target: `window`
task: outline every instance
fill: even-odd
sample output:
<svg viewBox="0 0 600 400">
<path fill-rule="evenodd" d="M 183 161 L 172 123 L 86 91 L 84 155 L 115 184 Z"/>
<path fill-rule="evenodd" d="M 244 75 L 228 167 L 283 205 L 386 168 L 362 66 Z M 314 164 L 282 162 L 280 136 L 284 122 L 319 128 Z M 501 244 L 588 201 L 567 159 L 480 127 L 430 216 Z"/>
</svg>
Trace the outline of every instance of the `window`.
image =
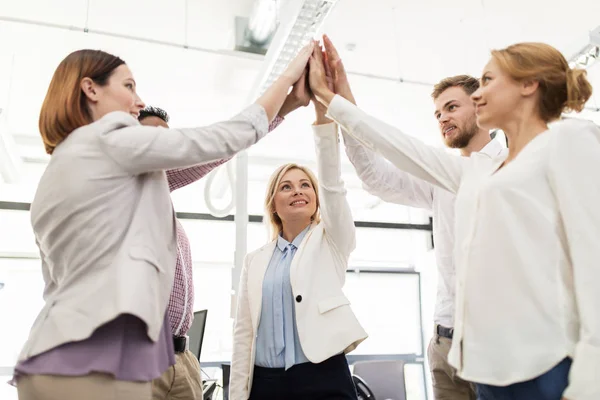
<svg viewBox="0 0 600 400">
<path fill-rule="evenodd" d="M 354 273 L 350 271 L 346 277 L 346 284 L 344 290 L 351 303 L 352 309 L 367 332 L 370 336 L 351 354 L 356 355 L 364 355 L 413 354 L 422 355 L 421 320 L 419 302 L 419 277 L 417 273 L 365 272 Z"/>
<path fill-rule="evenodd" d="M 14 259 L 0 258 L 0 278 L 5 285 L 0 291 L 0 318 L 3 327 L 0 331 L 0 367 L 13 367 L 22 347 L 29 335 L 29 331 L 44 303 L 42 297 L 44 285 L 40 267 L 40 259 Z"/>
</svg>

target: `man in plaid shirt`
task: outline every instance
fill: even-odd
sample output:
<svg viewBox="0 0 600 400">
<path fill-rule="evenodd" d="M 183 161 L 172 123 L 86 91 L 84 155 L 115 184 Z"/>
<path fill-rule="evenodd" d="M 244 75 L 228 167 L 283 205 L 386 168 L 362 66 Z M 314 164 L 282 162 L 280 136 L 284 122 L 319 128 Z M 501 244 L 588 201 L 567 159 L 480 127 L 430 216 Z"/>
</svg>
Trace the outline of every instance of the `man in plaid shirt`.
<svg viewBox="0 0 600 400">
<path fill-rule="evenodd" d="M 152 400 L 201 400 L 203 396 L 200 365 L 194 354 L 188 350 L 186 334 L 192 325 L 194 297 L 193 274 L 191 250 L 189 240 L 180 222 L 177 220 L 177 255 L 175 276 L 167 311 L 172 331 L 176 356 L 176 364 L 168 369 L 161 377 L 154 380 L 152 386 Z M 215 168 L 228 161 L 228 158 L 210 163 L 185 168 L 166 171 L 170 192 L 200 180 Z M 302 85 L 296 85 L 287 98 L 276 118 L 270 124 L 269 131 L 273 130 L 283 121 L 283 117 L 299 107 L 308 105 L 310 98 L 306 88 Z M 142 125 L 168 127 L 169 117 L 165 111 L 156 107 L 148 107 L 140 112 L 139 120 Z"/>
</svg>

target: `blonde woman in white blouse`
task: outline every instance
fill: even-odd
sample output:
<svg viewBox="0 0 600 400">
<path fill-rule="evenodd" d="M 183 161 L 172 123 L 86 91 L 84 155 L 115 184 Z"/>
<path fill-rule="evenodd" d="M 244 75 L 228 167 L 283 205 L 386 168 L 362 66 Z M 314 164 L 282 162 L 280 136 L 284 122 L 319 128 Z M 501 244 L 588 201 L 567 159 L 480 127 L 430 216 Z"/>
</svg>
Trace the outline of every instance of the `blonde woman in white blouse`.
<svg viewBox="0 0 600 400">
<path fill-rule="evenodd" d="M 364 145 L 379 152 L 400 169 L 456 193 L 456 232 L 457 292 L 454 340 L 449 359 L 463 379 L 478 383 L 479 400 L 509 399 L 514 400 L 600 400 L 600 208 L 600 128 L 585 120 L 566 120 L 547 126 L 568 110 L 581 111 L 593 91 L 584 71 L 570 68 L 564 57 L 553 47 L 539 43 L 521 43 L 493 53 L 481 77 L 481 88 L 471 96 L 477 107 L 477 120 L 481 127 L 502 129 L 509 141 L 509 154 L 492 159 L 476 154 L 464 159 L 433 148 L 370 116 L 327 88 L 322 61 L 317 47 L 310 61 L 311 71 L 318 69 L 323 77 L 319 82 L 311 81 L 311 88 L 321 102 L 328 106 L 328 115 Z"/>
</svg>

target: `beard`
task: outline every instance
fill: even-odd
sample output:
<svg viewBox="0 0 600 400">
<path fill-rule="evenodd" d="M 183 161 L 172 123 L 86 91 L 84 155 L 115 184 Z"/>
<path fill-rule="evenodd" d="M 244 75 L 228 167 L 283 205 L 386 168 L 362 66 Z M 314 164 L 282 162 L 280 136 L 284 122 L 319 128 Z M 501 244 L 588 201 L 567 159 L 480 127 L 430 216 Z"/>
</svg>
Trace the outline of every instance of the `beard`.
<svg viewBox="0 0 600 400">
<path fill-rule="evenodd" d="M 474 116 L 462 125 L 464 126 L 457 127 L 459 131 L 457 135 L 445 140 L 447 147 L 459 149 L 467 147 L 471 140 L 475 135 L 479 129 L 477 125 L 476 116 Z"/>
</svg>

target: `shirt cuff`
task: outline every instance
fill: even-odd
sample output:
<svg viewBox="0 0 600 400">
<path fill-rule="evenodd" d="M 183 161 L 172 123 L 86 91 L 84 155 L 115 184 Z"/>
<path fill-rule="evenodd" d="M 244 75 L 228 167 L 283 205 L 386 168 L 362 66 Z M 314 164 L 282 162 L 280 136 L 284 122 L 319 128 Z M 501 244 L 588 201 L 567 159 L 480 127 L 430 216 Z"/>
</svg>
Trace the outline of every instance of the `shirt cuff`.
<svg viewBox="0 0 600 400">
<path fill-rule="evenodd" d="M 353 104 L 344 98 L 338 95 L 335 95 L 328 108 L 326 116 L 334 120 L 347 130 L 352 133 L 354 129 L 361 119 L 360 110 Z"/>
<path fill-rule="evenodd" d="M 264 137 L 267 133 L 269 129 L 269 123 L 267 115 L 265 109 L 261 106 L 257 104 L 252 104 L 241 112 L 240 115 L 241 118 L 246 119 L 252 124 L 259 137 L 260 138 Z"/>
<path fill-rule="evenodd" d="M 272 131 L 280 125 L 284 120 L 284 118 L 278 115 L 276 115 L 269 125 L 268 131 L 270 132 Z"/>
<path fill-rule="evenodd" d="M 600 399 L 600 382 L 598 379 L 600 372 L 600 348 L 593 346 L 588 343 L 580 341 L 575 348 L 575 352 L 569 375 L 569 384 L 562 396 L 568 400 L 596 400 Z"/>
<path fill-rule="evenodd" d="M 327 138 L 329 137 L 333 138 L 337 138 L 338 129 L 337 131 L 337 129 L 338 125 L 334 122 L 329 122 L 331 123 L 316 125 L 312 125 L 312 128 L 315 135 L 320 137 Z"/>
</svg>

